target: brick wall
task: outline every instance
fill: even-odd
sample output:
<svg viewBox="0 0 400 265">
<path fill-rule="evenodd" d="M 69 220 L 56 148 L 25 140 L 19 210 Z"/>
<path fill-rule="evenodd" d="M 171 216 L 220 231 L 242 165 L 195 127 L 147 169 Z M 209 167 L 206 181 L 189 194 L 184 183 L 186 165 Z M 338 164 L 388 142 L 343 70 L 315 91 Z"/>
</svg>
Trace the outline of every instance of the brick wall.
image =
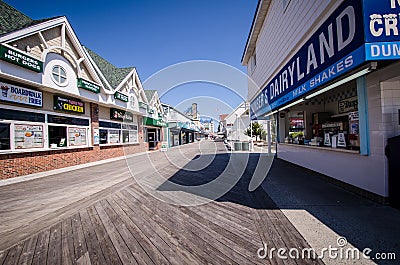
<svg viewBox="0 0 400 265">
<path fill-rule="evenodd" d="M 1 172 L 0 179 L 4 179 L 57 169 L 82 164 L 112 158 L 119 157 L 145 151 L 147 150 L 146 144 L 142 142 L 143 143 L 114 146 L 99 146 L 75 149 L 62 149 L 43 151 L 31 152 L 23 153 L 3 154 L 0 155 L 0 164 Z"/>
</svg>

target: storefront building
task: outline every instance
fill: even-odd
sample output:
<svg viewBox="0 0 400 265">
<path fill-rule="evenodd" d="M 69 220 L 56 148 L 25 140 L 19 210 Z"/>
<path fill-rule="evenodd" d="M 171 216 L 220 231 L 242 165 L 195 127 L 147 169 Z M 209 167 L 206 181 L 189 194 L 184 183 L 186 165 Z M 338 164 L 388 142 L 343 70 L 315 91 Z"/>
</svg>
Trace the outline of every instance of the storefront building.
<svg viewBox="0 0 400 265">
<path fill-rule="evenodd" d="M 360 0 L 315 2 L 316 1 L 270 1 L 264 0 L 259 3 L 243 57 L 241 62 L 248 67 L 249 80 L 249 99 L 252 120 L 272 119 L 276 124 L 277 132 L 277 157 L 321 173 L 348 188 L 380 201 L 385 201 L 389 196 L 389 184 L 388 162 L 385 156 L 385 148 L 389 138 L 400 134 L 399 116 L 400 112 L 400 36 L 400 3 L 396 1 Z"/>
<path fill-rule="evenodd" d="M 82 46 L 66 18 L 62 17 L 41 21 L 34 21 L 1 1 L 2 9 L 10 13 L 8 17 L 14 17 L 20 24 L 14 25 L 11 21 L 0 34 L 0 165 L 2 172 L 0 179 L 8 178 L 121 156 L 143 151 L 147 148 L 143 140 L 143 116 L 147 116 L 139 107 L 139 102 L 148 103 L 135 68 L 116 68 L 97 55 Z"/>
<path fill-rule="evenodd" d="M 172 147 L 181 145 L 191 143 L 202 138 L 204 134 L 191 118 L 167 104 L 162 104 L 168 125 L 167 137 L 164 139 L 168 139 L 168 146 Z"/>
<path fill-rule="evenodd" d="M 144 92 L 148 101 L 148 114 L 144 121 L 145 130 L 144 133 L 146 137 L 145 141 L 147 144 L 149 151 L 156 150 L 160 150 L 163 142 L 167 142 L 168 138 L 168 132 L 167 128 L 168 126 L 165 115 L 157 90 L 145 90 Z"/>
</svg>

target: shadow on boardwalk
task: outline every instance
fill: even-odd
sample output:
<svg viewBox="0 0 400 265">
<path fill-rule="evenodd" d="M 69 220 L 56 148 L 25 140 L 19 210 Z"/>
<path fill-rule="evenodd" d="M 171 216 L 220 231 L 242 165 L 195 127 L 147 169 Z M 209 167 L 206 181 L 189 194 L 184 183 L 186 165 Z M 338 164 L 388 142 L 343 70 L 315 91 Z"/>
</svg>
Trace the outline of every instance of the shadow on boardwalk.
<svg viewBox="0 0 400 265">
<path fill-rule="evenodd" d="M 251 153 L 246 169 L 239 181 L 231 190 L 216 200 L 220 202 L 228 202 L 260 210 L 274 210 L 303 211 L 338 235 L 346 238 L 349 243 L 361 250 L 368 248 L 372 248 L 371 257 L 378 253 L 395 253 L 396 259 L 400 259 L 400 211 L 387 206 L 378 204 L 327 182 L 322 175 L 305 169 L 279 159 L 274 160 L 270 171 L 261 186 L 251 193 L 248 187 L 259 158 L 260 154 Z M 210 165 L 200 171 L 192 172 L 181 169 L 168 180 L 184 186 L 192 186 L 204 184 L 217 178 L 229 161 L 229 154 L 217 154 Z M 379 261 L 379 264 L 394 264 L 392 259 L 385 261 Z M 161 185 L 158 190 L 168 190 L 169 185 Z M 328 242 L 324 243 L 321 247 L 328 247 Z M 288 222 L 289 229 L 294 229 L 292 225 Z M 324 234 L 319 240 L 324 242 Z M 201 192 L 195 195 L 204 196 Z M 197 161 L 191 161 L 187 167 L 192 163 Z M 332 242 L 335 247 L 336 242 Z"/>
</svg>

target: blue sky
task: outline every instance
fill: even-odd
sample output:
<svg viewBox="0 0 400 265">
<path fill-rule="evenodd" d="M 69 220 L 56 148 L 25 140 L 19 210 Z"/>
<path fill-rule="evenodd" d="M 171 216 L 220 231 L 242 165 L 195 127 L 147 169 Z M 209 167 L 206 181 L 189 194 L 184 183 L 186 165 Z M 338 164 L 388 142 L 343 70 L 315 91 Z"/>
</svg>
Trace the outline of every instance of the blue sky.
<svg viewBox="0 0 400 265">
<path fill-rule="evenodd" d="M 24 0 L 4 0 L 9 4 L 34 19 L 39 19 L 63 15 L 67 17 L 82 44 L 88 47 L 118 67 L 135 66 L 143 83 L 151 76 L 164 68 L 177 63 L 194 60 L 211 60 L 224 63 L 245 72 L 245 68 L 241 64 L 241 59 L 257 4 L 257 0 L 211 0 L 129 1 L 83 1 L 71 0 L 67 1 L 53 0 L 32 1 Z M 184 84 L 162 95 L 162 101 L 177 107 L 182 110 L 192 104 L 187 99 L 200 100 L 199 109 L 201 114 L 217 118 L 219 113 L 228 112 L 242 102 L 241 97 L 224 87 L 219 85 L 195 82 L 190 84 Z M 246 96 L 247 86 L 239 94 Z M 145 87 L 145 89 L 159 89 L 156 87 Z M 243 87 L 247 84 L 244 77 Z M 215 100 L 204 100 L 207 98 Z"/>
</svg>

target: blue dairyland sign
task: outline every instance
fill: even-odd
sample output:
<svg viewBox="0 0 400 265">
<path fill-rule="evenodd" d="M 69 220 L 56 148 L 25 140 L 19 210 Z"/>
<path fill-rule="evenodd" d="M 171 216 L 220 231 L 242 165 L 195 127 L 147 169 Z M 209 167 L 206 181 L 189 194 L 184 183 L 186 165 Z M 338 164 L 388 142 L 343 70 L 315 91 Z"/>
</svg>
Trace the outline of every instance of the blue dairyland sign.
<svg viewBox="0 0 400 265">
<path fill-rule="evenodd" d="M 360 0 L 349 0 L 342 3 L 292 58 L 267 85 L 262 91 L 251 103 L 251 118 L 256 119 L 262 115 L 269 111 L 274 110 L 290 101 L 296 99 L 339 76 L 362 64 L 365 60 L 363 20 L 362 12 L 362 8 Z"/>
<path fill-rule="evenodd" d="M 400 39 L 399 35 L 400 29 L 400 0 L 363 0 L 364 17 L 366 50 L 366 60 L 387 60 L 400 59 Z"/>
</svg>

